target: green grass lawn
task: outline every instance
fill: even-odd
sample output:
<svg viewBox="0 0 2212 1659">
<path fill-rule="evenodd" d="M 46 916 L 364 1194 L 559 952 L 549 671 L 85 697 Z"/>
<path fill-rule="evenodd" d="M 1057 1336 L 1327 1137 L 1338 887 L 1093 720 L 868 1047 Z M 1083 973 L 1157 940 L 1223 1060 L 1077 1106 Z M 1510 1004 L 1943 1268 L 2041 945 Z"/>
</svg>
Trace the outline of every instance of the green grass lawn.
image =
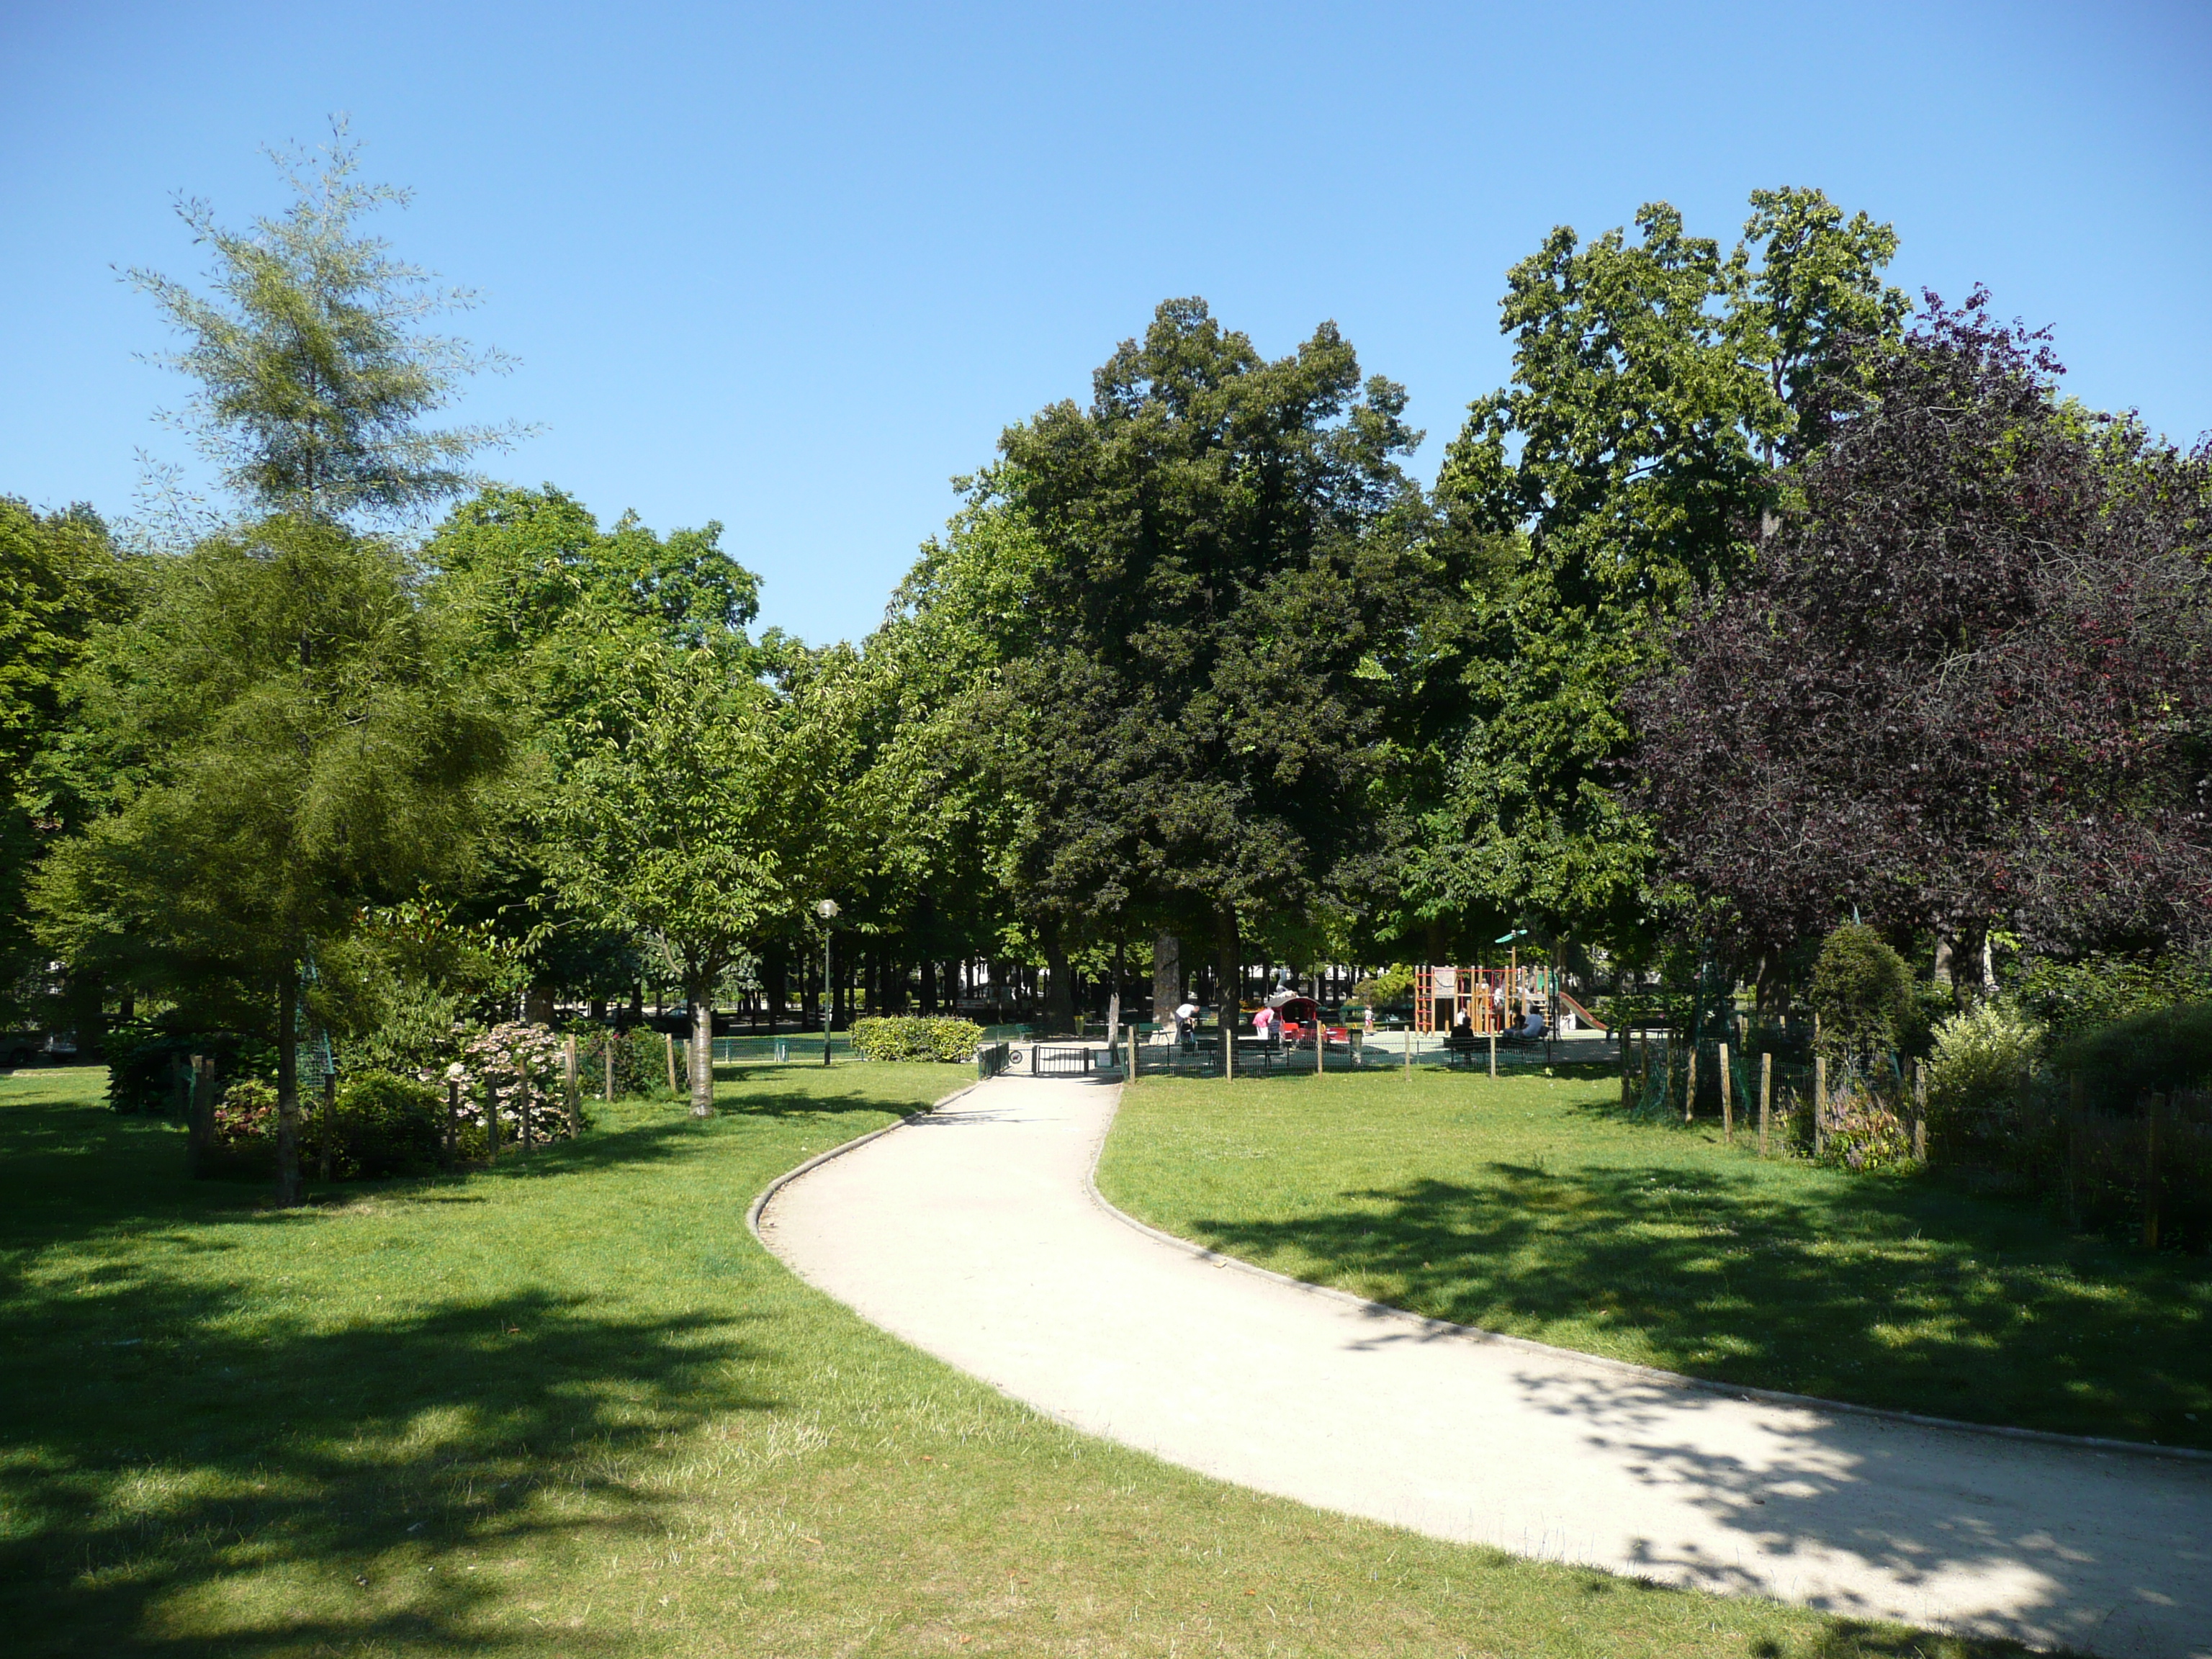
<svg viewBox="0 0 2212 1659">
<path fill-rule="evenodd" d="M 1618 1080 L 1384 1073 L 1233 1083 L 1159 1079 L 1127 1091 L 1099 1174 L 1107 1196 L 1152 1224 L 1281 1272 L 1437 1317 L 1700 1376 L 1976 1421 L 2212 1448 L 2212 1261 L 2148 1254 L 2059 1226 L 2035 1206 L 1967 1195 L 1929 1176 L 1858 1177 L 1722 1145 L 1719 1124 L 1635 1124 L 1620 1112 Z"/>
<path fill-rule="evenodd" d="M 719 1091 L 726 1115 L 697 1123 L 674 1104 L 615 1106 L 584 1142 L 466 1176 L 341 1189 L 289 1214 L 267 1210 L 259 1188 L 185 1181 L 180 1133 L 100 1109 L 97 1072 L 42 1072 L 0 1079 L 0 1644 L 11 1654 L 215 1656 L 1035 1655 L 1516 1655 L 1969 1656 L 2014 1650 L 1864 1626 L 1753 1601 L 1716 1599 L 1443 1544 L 1230 1487 L 1074 1434 L 877 1332 L 789 1276 L 746 1232 L 745 1207 L 773 1175 L 948 1089 L 958 1073 L 928 1066 L 761 1067 Z"/>
</svg>

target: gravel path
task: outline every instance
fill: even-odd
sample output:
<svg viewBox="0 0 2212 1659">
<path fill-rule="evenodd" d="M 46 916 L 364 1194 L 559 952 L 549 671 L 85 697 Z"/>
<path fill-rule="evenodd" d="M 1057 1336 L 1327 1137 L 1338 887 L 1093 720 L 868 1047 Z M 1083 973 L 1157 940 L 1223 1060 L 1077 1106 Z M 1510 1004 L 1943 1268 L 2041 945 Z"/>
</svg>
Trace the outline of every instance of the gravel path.
<svg viewBox="0 0 2212 1659">
<path fill-rule="evenodd" d="M 942 1111 L 824 1163 L 777 1191 L 760 1215 L 761 1237 L 799 1274 L 886 1329 L 1060 1419 L 1220 1479 L 1434 1535 L 1711 1589 L 1762 1594 L 1852 1616 L 1887 1618 L 2134 1659 L 2212 1659 L 2212 1464 L 2019 1438 L 1743 1398 L 1604 1361 L 1447 1327 L 1289 1283 L 1149 1235 L 1103 1204 L 1089 1179 L 1120 1092 L 1106 1085 L 1000 1079 Z"/>
</svg>

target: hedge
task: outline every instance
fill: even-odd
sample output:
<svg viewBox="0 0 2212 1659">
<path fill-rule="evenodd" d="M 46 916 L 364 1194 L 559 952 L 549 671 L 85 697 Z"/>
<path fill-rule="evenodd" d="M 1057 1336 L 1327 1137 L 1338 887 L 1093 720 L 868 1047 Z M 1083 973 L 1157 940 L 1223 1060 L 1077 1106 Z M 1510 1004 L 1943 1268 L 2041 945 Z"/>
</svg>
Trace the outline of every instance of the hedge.
<svg viewBox="0 0 2212 1659">
<path fill-rule="evenodd" d="M 854 1020 L 850 1032 L 853 1051 L 865 1060 L 873 1060 L 963 1062 L 969 1060 L 984 1036 L 981 1026 L 964 1018 L 924 1016 L 877 1016 Z"/>
</svg>

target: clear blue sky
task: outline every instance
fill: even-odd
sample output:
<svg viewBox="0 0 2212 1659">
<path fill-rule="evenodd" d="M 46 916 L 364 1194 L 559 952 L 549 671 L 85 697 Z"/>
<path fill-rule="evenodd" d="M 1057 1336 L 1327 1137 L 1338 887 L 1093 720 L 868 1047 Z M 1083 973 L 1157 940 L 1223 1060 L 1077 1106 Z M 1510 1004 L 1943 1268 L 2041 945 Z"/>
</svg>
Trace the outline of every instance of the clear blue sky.
<svg viewBox="0 0 2212 1659">
<path fill-rule="evenodd" d="M 179 388 L 131 355 L 166 343 L 152 312 L 111 267 L 201 268 L 167 204 L 179 190 L 205 195 L 234 223 L 283 199 L 257 145 L 319 137 L 331 112 L 349 112 L 372 176 L 413 185 L 416 205 L 385 222 L 402 252 L 485 294 L 464 328 L 523 360 L 512 378 L 477 384 L 463 414 L 543 422 L 545 434 L 491 465 L 500 477 L 561 483 L 609 520 L 630 507 L 659 529 L 721 520 L 728 547 L 765 577 L 765 617 L 814 639 L 860 635 L 953 501 L 946 480 L 988 459 L 1001 426 L 1088 387 L 1088 373 L 1166 296 L 1197 294 L 1272 354 L 1334 318 L 1373 369 L 1409 386 L 1427 477 L 1466 404 L 1508 373 L 1495 313 L 1504 270 L 1560 222 L 1592 234 L 1663 198 L 1703 233 L 1733 239 L 1754 186 L 1808 184 L 1896 224 L 1904 242 L 1894 279 L 1956 297 L 1984 281 L 2003 313 L 2053 326 L 2076 394 L 2192 440 L 2212 416 L 2212 6 L 2136 4 L 959 6 L 85 4 L 16 0 L 0 8 L 0 492 L 127 512 L 139 447 L 181 451 L 147 416 Z"/>
</svg>

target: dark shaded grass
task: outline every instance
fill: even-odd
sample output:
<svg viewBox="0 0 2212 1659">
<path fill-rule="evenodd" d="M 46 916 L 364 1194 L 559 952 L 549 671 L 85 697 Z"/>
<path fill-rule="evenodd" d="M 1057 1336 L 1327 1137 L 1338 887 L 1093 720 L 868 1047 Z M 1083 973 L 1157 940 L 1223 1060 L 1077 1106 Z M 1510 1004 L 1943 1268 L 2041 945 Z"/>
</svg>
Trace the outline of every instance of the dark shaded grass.
<svg viewBox="0 0 2212 1659">
<path fill-rule="evenodd" d="M 1107 1193 L 1153 1224 L 1279 1270 L 1431 1316 L 1717 1380 L 1976 1421 L 2212 1448 L 2212 1263 L 2201 1257 L 2149 1255 L 2066 1226 L 2036 1204 L 1976 1196 L 1925 1175 L 1866 1177 L 1754 1156 L 1747 1133 L 1726 1147 L 1718 1126 L 1632 1123 L 1620 1112 L 1614 1081 L 1416 1075 L 1252 1084 L 1148 1083 L 1128 1095 L 1101 1173 Z"/>
</svg>

